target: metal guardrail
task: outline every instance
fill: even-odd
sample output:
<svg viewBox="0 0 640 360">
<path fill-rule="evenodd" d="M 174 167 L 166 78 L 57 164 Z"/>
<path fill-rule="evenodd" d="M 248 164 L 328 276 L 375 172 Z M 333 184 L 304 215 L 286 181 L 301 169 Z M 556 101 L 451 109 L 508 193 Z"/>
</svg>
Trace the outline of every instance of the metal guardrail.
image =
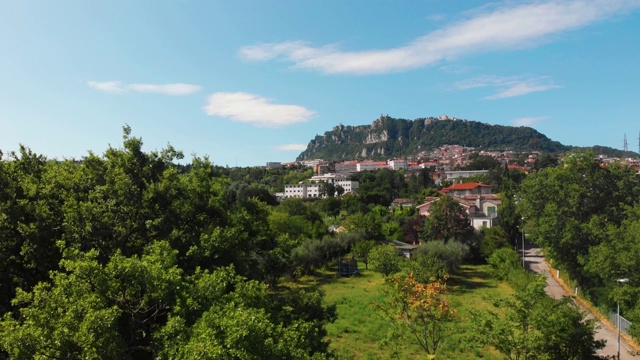
<svg viewBox="0 0 640 360">
<path fill-rule="evenodd" d="M 629 327 L 632 323 L 626 319 L 624 317 L 620 316 L 620 330 L 626 334 L 629 335 L 628 331 L 627 331 Z M 616 312 L 611 312 L 610 315 L 610 319 L 611 323 L 615 325 L 617 328 L 618 324 L 618 316 Z"/>
</svg>

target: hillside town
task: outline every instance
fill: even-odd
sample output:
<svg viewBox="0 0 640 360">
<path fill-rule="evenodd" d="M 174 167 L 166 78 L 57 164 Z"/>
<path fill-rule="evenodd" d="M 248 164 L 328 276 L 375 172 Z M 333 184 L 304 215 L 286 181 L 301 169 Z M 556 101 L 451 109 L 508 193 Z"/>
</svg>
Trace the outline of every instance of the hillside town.
<svg viewBox="0 0 640 360">
<path fill-rule="evenodd" d="M 507 169 L 519 171 L 528 174 L 531 170 L 536 168 L 538 161 L 545 156 L 557 159 L 556 155 L 544 154 L 540 151 L 518 152 L 509 150 L 503 151 L 495 151 L 479 150 L 459 145 L 446 145 L 430 152 L 423 152 L 414 157 L 390 159 L 386 161 L 354 160 L 349 160 L 338 162 L 331 162 L 320 159 L 307 160 L 294 163 L 269 162 L 266 166 L 269 170 L 294 165 L 299 165 L 311 167 L 315 175 L 306 181 L 298 184 L 287 184 L 283 193 L 274 194 L 279 198 L 311 198 L 324 197 L 328 195 L 322 188 L 324 183 L 332 184 L 338 195 L 353 193 L 358 189 L 358 183 L 349 179 L 352 174 L 365 171 L 374 171 L 382 169 L 396 170 L 403 170 L 406 174 L 423 169 L 429 169 L 436 184 L 440 185 L 445 181 L 452 183 L 459 183 L 468 178 L 489 174 L 489 169 L 479 169 L 467 170 L 473 160 L 482 157 L 494 159 Z M 600 154 L 596 156 L 603 164 L 618 163 L 623 163 L 640 173 L 640 158 L 614 158 Z"/>
<path fill-rule="evenodd" d="M 270 162 L 265 165 L 270 169 L 293 165 L 302 165 L 314 168 L 314 174 L 320 175 L 332 173 L 345 176 L 362 171 L 374 171 L 380 169 L 401 170 L 417 170 L 426 168 L 434 170 L 435 176 L 442 179 L 450 179 L 458 177 L 466 177 L 474 175 L 471 170 L 464 172 L 460 170 L 469 166 L 474 157 L 490 157 L 498 161 L 509 169 L 514 169 L 528 173 L 531 169 L 536 167 L 536 163 L 541 156 L 550 156 L 556 158 L 562 155 L 545 154 L 539 151 L 526 152 L 509 150 L 500 151 L 480 150 L 459 145 L 446 145 L 429 152 L 422 152 L 414 156 L 391 159 L 384 161 L 356 160 L 348 160 L 337 162 L 331 162 L 320 159 L 305 160 L 291 163 Z M 626 164 L 632 168 L 640 170 L 640 158 L 621 158 L 611 157 L 599 153 L 596 157 L 604 164 L 619 162 Z M 477 170 L 481 172 L 474 174 L 481 174 L 485 171 Z"/>
</svg>

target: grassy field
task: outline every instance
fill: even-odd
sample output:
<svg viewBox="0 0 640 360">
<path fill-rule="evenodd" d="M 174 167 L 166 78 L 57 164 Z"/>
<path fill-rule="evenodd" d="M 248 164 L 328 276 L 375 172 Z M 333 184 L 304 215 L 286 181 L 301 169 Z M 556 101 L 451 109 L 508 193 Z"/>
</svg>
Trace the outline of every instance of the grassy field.
<svg viewBox="0 0 640 360">
<path fill-rule="evenodd" d="M 382 276 L 371 271 L 362 270 L 360 276 L 348 277 L 337 277 L 335 271 L 327 270 L 312 276 L 303 277 L 297 282 L 298 286 L 318 288 L 325 292 L 327 304 L 337 304 L 338 318 L 334 323 L 327 326 L 328 334 L 334 351 L 340 359 L 387 359 L 391 358 L 408 359 L 424 359 L 425 355 L 419 346 L 413 344 L 412 339 L 408 336 L 387 340 L 390 328 L 389 324 L 378 315 L 371 303 L 384 301 L 381 290 L 384 282 Z M 491 308 L 494 301 L 508 296 L 512 291 L 507 284 L 497 281 L 491 277 L 487 266 L 463 266 L 459 274 L 451 277 L 448 282 L 449 290 L 448 296 L 457 313 L 456 321 L 452 324 L 455 332 L 442 347 L 438 353 L 438 358 L 447 359 L 500 359 L 505 358 L 491 349 L 475 349 L 464 339 L 471 326 L 470 311 Z"/>
</svg>

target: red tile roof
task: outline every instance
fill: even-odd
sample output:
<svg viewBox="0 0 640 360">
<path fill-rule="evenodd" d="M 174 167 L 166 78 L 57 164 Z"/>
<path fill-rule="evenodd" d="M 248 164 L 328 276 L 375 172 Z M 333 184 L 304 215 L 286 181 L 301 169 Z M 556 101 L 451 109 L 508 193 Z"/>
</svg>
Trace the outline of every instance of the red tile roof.
<svg viewBox="0 0 640 360">
<path fill-rule="evenodd" d="M 454 190 L 470 190 L 474 189 L 478 187 L 490 187 L 490 185 L 483 184 L 475 182 L 470 182 L 468 183 L 464 183 L 454 184 L 446 188 L 442 189 L 443 192 L 446 192 Z"/>
<path fill-rule="evenodd" d="M 531 169 L 528 167 L 513 165 L 508 165 L 508 169 L 513 169 L 521 171 L 528 171 Z"/>
</svg>

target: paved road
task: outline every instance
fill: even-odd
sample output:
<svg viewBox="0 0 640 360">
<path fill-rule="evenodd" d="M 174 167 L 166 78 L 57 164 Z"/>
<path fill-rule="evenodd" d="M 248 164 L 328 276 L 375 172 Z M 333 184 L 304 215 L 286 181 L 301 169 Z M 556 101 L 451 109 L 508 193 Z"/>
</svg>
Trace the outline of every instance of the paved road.
<svg viewBox="0 0 640 360">
<path fill-rule="evenodd" d="M 525 254 L 526 266 L 532 271 L 544 274 L 547 278 L 546 292 L 552 297 L 558 299 L 569 295 L 550 273 L 547 265 L 544 260 L 544 258 L 541 254 L 540 249 L 536 248 L 530 248 L 525 250 Z M 617 355 L 617 331 L 611 329 L 597 321 L 596 326 L 596 339 L 602 339 L 606 340 L 606 347 L 599 352 L 600 355 L 611 356 Z M 640 356 L 633 356 L 634 351 L 632 347 L 627 344 L 622 337 L 620 345 L 621 359 L 626 360 L 640 359 Z M 587 310 L 578 304 L 584 312 L 588 312 Z M 594 318 L 590 312 L 587 317 Z"/>
</svg>

